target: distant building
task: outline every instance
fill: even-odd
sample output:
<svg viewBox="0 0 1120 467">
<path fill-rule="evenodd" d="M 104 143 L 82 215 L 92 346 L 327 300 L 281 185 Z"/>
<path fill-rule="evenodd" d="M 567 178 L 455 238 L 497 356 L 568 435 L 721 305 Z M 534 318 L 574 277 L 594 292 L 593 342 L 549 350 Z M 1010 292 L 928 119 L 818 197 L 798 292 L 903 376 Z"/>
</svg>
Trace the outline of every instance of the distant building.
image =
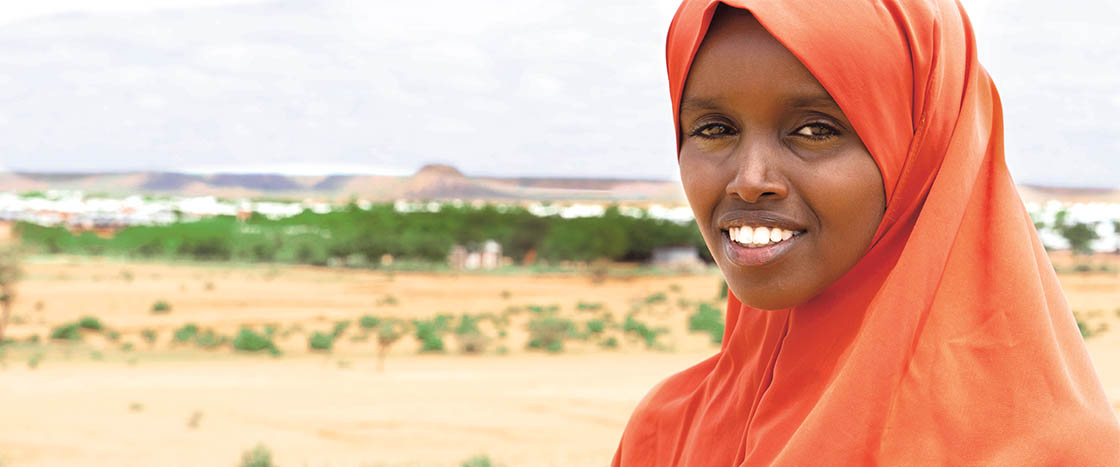
<svg viewBox="0 0 1120 467">
<path fill-rule="evenodd" d="M 652 253 L 652 261 L 655 265 L 663 267 L 687 268 L 702 267 L 703 263 L 696 246 L 672 246 L 670 247 L 659 247 L 654 249 Z"/>
</svg>

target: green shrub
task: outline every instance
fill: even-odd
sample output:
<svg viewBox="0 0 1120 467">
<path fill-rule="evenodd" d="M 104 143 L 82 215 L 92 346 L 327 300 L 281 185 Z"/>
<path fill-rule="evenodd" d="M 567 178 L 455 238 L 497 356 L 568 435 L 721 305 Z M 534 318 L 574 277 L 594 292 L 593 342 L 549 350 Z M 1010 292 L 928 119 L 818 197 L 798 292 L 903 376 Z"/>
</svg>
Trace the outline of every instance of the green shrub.
<svg viewBox="0 0 1120 467">
<path fill-rule="evenodd" d="M 391 295 L 387 295 L 377 301 L 376 304 L 380 306 L 384 305 L 385 306 L 396 306 L 399 302 L 395 297 Z"/>
<path fill-rule="evenodd" d="M 167 302 L 163 300 L 157 300 L 151 307 L 151 312 L 154 314 L 162 314 L 169 313 L 172 309 L 171 305 Z"/>
<path fill-rule="evenodd" d="M 589 303 L 581 301 L 576 304 L 577 310 L 584 311 L 597 311 L 603 308 L 603 303 Z"/>
<path fill-rule="evenodd" d="M 461 467 L 490 467 L 493 465 L 491 459 L 486 455 L 480 455 L 469 458 L 461 463 Z"/>
<path fill-rule="evenodd" d="M 463 314 L 460 318 L 459 325 L 455 328 L 455 333 L 459 335 L 476 334 L 480 333 L 480 330 L 478 326 L 479 317 Z"/>
<path fill-rule="evenodd" d="M 242 327 L 232 342 L 233 348 L 240 351 L 257 352 L 266 350 L 274 354 L 278 354 L 279 352 L 272 340 L 264 335 L 246 327 Z"/>
<path fill-rule="evenodd" d="M 724 326 L 723 313 L 718 309 L 706 303 L 701 303 L 696 313 L 689 317 L 689 331 L 696 331 L 705 332 L 710 335 L 711 341 L 715 344 L 721 343 L 724 331 Z"/>
<path fill-rule="evenodd" d="M 663 328 L 653 329 L 649 328 L 646 324 L 636 319 L 631 315 L 626 318 L 623 329 L 625 333 L 634 333 L 644 340 L 647 348 L 652 348 L 656 346 L 656 342 L 658 335 L 669 332 Z"/>
<path fill-rule="evenodd" d="M 600 345 L 605 348 L 618 348 L 618 340 L 613 336 L 601 341 Z"/>
<path fill-rule="evenodd" d="M 145 341 L 146 341 L 150 344 L 153 344 L 157 338 L 158 334 L 154 329 L 149 328 L 145 328 L 141 333 L 141 335 Z"/>
<path fill-rule="evenodd" d="M 349 320 L 336 322 L 332 330 L 331 335 L 332 339 L 341 336 L 350 325 L 352 323 Z"/>
<path fill-rule="evenodd" d="M 333 343 L 336 335 L 319 332 L 314 332 L 309 338 L 308 342 L 310 350 L 330 351 L 333 345 Z"/>
<path fill-rule="evenodd" d="M 81 339 L 80 328 L 79 324 L 75 322 L 61 325 L 52 329 L 50 336 L 51 339 L 58 340 L 67 340 L 76 341 Z"/>
<path fill-rule="evenodd" d="M 605 320 L 601 319 L 592 319 L 594 320 L 589 320 L 586 324 L 588 334 L 600 334 L 605 330 L 606 324 Z"/>
<path fill-rule="evenodd" d="M 200 329 L 196 324 L 188 323 L 174 331 L 173 338 L 174 342 L 181 343 L 185 343 L 194 339 L 197 335 Z"/>
<path fill-rule="evenodd" d="M 431 320 L 414 320 L 415 334 L 416 338 L 421 342 L 421 352 L 443 352 L 445 349 L 442 334 L 445 332 L 446 326 L 445 322 L 438 317 Z"/>
<path fill-rule="evenodd" d="M 658 292 L 645 297 L 644 302 L 645 304 L 649 305 L 666 302 L 667 298 L 666 293 Z"/>
<path fill-rule="evenodd" d="M 368 315 L 363 315 L 359 320 L 359 326 L 364 329 L 374 329 L 378 327 L 380 320 L 376 317 Z"/>
<path fill-rule="evenodd" d="M 199 333 L 198 333 L 194 340 L 197 345 L 204 349 L 211 349 L 223 345 L 228 340 L 223 336 L 221 336 L 211 329 L 207 329 Z"/>
<path fill-rule="evenodd" d="M 79 328 L 95 331 L 100 331 L 103 329 L 103 325 L 96 317 L 90 316 L 84 316 L 79 319 L 78 324 Z"/>
<path fill-rule="evenodd" d="M 547 316 L 532 319 L 528 324 L 530 336 L 528 344 L 528 348 L 533 349 L 542 349 L 554 353 L 562 351 L 565 339 L 571 335 L 575 329 L 572 321 L 552 316 Z"/>
<path fill-rule="evenodd" d="M 272 460 L 272 453 L 264 444 L 259 444 L 251 449 L 243 452 L 240 461 L 239 467 L 276 467 Z"/>
</svg>

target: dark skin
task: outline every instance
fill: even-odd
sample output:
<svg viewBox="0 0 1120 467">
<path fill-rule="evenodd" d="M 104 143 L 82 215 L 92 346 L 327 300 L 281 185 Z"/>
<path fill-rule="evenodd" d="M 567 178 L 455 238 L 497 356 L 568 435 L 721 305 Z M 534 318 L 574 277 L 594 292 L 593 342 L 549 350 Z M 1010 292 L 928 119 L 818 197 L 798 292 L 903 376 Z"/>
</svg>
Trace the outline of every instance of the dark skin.
<svg viewBox="0 0 1120 467">
<path fill-rule="evenodd" d="M 790 308 L 811 300 L 853 267 L 869 248 L 886 207 L 883 181 L 878 167 L 843 112 L 812 74 L 746 11 L 720 7 L 690 69 L 680 108 L 680 171 L 684 189 L 703 236 L 731 291 L 747 306 L 770 310 Z M 743 227 L 777 229 L 787 235 L 761 247 L 732 240 L 732 230 L 743 240 Z"/>
</svg>

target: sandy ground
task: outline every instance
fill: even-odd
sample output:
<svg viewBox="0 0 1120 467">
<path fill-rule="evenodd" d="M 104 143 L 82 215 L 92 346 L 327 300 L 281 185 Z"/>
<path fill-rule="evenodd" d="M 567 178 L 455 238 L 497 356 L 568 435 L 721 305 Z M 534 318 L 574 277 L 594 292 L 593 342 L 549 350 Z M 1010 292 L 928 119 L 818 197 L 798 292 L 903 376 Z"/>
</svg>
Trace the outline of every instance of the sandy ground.
<svg viewBox="0 0 1120 467">
<path fill-rule="evenodd" d="M 686 319 L 699 301 L 715 301 L 719 279 L 711 274 L 613 279 L 594 286 L 586 276 L 504 276 L 360 272 L 312 268 L 142 264 L 62 258 L 30 264 L 16 302 L 9 334 L 22 341 L 39 334 L 44 343 L 9 346 L 0 362 L 0 459 L 2 467 L 47 466 L 236 465 L 242 452 L 261 442 L 270 448 L 278 466 L 456 465 L 472 456 L 485 455 L 502 466 L 606 465 L 631 409 L 655 382 L 715 352 L 706 336 L 685 331 Z M 512 314 L 507 336 L 494 341 L 482 355 L 460 355 L 451 337 L 447 355 L 417 355 L 414 339 L 406 338 L 393 347 L 384 371 L 376 371 L 375 348 L 353 324 L 330 355 L 307 351 L 307 337 L 313 330 L 329 330 L 338 320 L 355 320 L 363 314 L 404 318 L 426 317 L 441 313 L 493 313 L 530 305 L 559 307 L 560 313 L 579 322 L 611 313 L 616 321 L 635 309 L 652 326 L 669 328 L 655 351 L 615 330 L 621 347 L 608 351 L 591 342 L 573 342 L 558 356 L 525 351 L 527 313 Z M 1120 403 L 1120 275 L 1110 272 L 1061 276 L 1072 307 L 1097 333 L 1086 342 L 1115 407 Z M 227 348 L 204 350 L 170 343 L 172 330 L 189 321 L 231 335 L 239 326 L 271 324 L 282 330 L 283 357 L 237 354 Z M 122 335 L 116 341 L 88 332 L 82 343 L 45 343 L 50 328 L 85 315 L 94 315 Z M 154 314 L 149 311 L 157 299 L 172 304 L 171 313 Z M 159 338 L 151 346 L 139 337 L 142 329 L 158 330 Z M 602 311 L 577 310 L 578 302 L 603 304 Z"/>
</svg>

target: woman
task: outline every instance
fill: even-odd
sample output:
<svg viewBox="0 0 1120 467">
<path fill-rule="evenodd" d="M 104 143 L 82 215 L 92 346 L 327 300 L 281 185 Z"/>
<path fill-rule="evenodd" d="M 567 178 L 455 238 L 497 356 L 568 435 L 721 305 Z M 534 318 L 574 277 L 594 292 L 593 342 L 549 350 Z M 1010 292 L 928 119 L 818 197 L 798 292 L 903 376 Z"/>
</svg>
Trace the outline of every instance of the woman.
<svg viewBox="0 0 1120 467">
<path fill-rule="evenodd" d="M 968 17 L 953 0 L 685 0 L 669 29 L 667 56 L 682 182 L 702 233 L 731 290 L 721 352 L 657 385 L 638 405 L 622 437 L 613 465 L 1120 465 L 1120 429 L 1090 361 L 1056 277 L 1013 184 L 1003 159 L 1001 107 L 994 85 L 977 60 Z"/>
</svg>

